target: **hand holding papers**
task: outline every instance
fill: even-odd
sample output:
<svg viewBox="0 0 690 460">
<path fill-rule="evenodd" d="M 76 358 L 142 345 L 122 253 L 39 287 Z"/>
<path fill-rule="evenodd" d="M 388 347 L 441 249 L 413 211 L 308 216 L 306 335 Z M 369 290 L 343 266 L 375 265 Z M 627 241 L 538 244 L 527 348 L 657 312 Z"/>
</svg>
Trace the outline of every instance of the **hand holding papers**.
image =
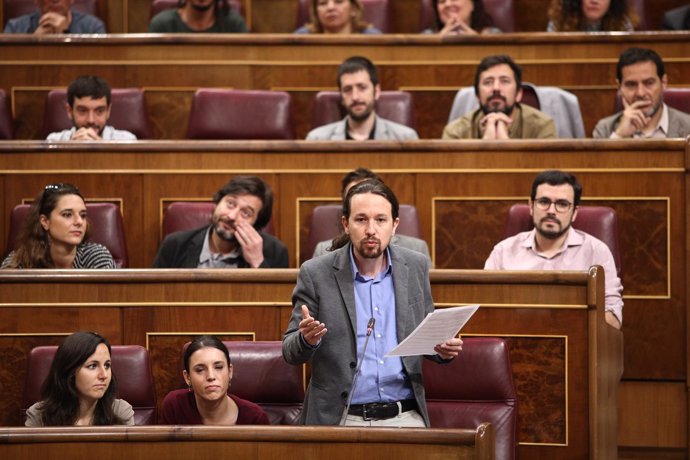
<svg viewBox="0 0 690 460">
<path fill-rule="evenodd" d="M 435 354 L 434 348 L 437 344 L 442 343 L 456 335 L 478 309 L 479 305 L 456 307 L 436 310 L 428 315 L 411 334 L 386 355 L 386 357 L 397 356 L 428 355 Z"/>
</svg>

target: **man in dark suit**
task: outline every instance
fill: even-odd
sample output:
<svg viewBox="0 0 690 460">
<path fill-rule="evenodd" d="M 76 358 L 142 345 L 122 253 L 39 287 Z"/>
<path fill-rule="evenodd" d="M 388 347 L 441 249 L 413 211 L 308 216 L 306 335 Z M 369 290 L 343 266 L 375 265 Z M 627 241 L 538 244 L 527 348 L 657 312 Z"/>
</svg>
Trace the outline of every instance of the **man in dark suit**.
<svg viewBox="0 0 690 460">
<path fill-rule="evenodd" d="M 344 199 L 342 220 L 345 231 L 338 249 L 322 257 L 309 260 L 302 265 L 293 295 L 293 313 L 283 340 L 283 355 L 288 363 L 299 364 L 310 361 L 312 373 L 301 416 L 301 423 L 313 425 L 332 425 L 339 424 L 351 391 L 352 404 L 344 421 L 347 426 L 393 426 L 420 427 L 429 426 L 422 379 L 422 362 L 420 356 L 386 357 L 387 353 L 414 330 L 429 312 L 434 310 L 428 273 L 429 261 L 424 255 L 389 243 L 398 224 L 398 201 L 390 189 L 380 181 L 366 180 L 351 188 Z M 434 347 L 437 354 L 428 357 L 440 363 L 454 358 L 461 351 L 462 341 L 458 338 L 452 338 Z M 351 387 L 359 357 L 363 352 L 371 317 L 375 321 L 356 386 Z"/>
<path fill-rule="evenodd" d="M 167 236 L 164 240 L 153 263 L 154 268 L 288 268 L 288 249 L 275 237 L 261 231 L 270 221 L 272 209 L 272 192 L 269 186 L 258 177 L 250 176 L 237 176 L 220 189 L 213 197 L 213 201 L 216 205 L 212 217 L 212 224 L 194 230 L 176 232 Z"/>
</svg>

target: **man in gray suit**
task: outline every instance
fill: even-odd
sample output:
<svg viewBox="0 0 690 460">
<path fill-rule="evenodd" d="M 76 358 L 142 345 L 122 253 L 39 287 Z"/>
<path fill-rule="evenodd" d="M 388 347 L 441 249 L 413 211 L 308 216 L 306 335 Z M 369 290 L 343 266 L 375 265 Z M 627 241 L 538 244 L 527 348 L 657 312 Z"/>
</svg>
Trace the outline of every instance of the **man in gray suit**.
<svg viewBox="0 0 690 460">
<path fill-rule="evenodd" d="M 403 125 L 377 116 L 373 108 L 381 92 L 377 71 L 373 63 L 365 57 L 355 56 L 347 59 L 340 65 L 337 75 L 337 81 L 341 97 L 341 103 L 348 114 L 343 120 L 325 125 L 314 129 L 308 133 L 306 140 L 417 140 L 418 136 L 415 130 Z"/>
<path fill-rule="evenodd" d="M 690 134 L 690 115 L 667 106 L 663 100 L 663 93 L 667 85 L 667 77 L 661 57 L 653 49 L 629 48 L 621 54 L 617 66 L 617 83 L 624 110 L 601 120 L 597 124 L 593 133 L 594 138 L 622 139 L 627 138 L 657 138 L 662 139 L 684 137 Z"/>
<path fill-rule="evenodd" d="M 341 184 L 341 197 L 344 199 L 350 188 L 359 183 L 367 179 L 375 179 L 381 181 L 380 177 L 370 170 L 366 168 L 358 168 L 355 170 L 351 171 L 343 177 Z M 415 251 L 422 253 L 431 261 L 427 243 L 423 240 L 419 238 L 398 234 L 394 234 L 389 244 L 402 246 Z M 317 243 L 312 257 L 317 257 L 326 254 L 330 249 L 332 243 L 331 239 Z"/>
<path fill-rule="evenodd" d="M 429 262 L 423 255 L 389 243 L 398 224 L 398 202 L 391 190 L 380 181 L 366 180 L 350 189 L 343 203 L 343 225 L 345 229 L 341 247 L 325 256 L 307 261 L 301 267 L 292 300 L 293 313 L 283 339 L 283 357 L 291 364 L 311 363 L 311 380 L 305 398 L 300 422 L 311 425 L 334 425 L 340 422 L 350 394 L 352 403 L 343 424 L 354 426 L 429 426 L 422 377 L 421 356 L 385 357 L 386 353 L 408 336 L 434 307 L 428 274 Z M 452 360 L 461 350 L 463 341 L 455 337 L 435 346 L 436 355 L 427 357 L 439 362 Z M 351 386 L 361 355 L 364 355 L 356 386 Z M 371 331 L 369 346 L 364 351 L 364 342 Z"/>
</svg>

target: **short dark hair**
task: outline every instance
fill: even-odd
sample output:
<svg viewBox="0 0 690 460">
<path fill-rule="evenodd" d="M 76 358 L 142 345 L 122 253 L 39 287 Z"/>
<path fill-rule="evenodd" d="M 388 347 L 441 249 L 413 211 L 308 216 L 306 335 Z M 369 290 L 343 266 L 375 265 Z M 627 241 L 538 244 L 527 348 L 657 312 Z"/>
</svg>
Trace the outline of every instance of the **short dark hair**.
<svg viewBox="0 0 690 460">
<path fill-rule="evenodd" d="M 73 108 L 75 98 L 80 98 L 89 97 L 93 99 L 100 99 L 104 97 L 106 98 L 107 105 L 111 105 L 111 89 L 107 81 L 100 77 L 96 76 L 80 76 L 70 83 L 67 90 L 67 99 L 70 107 Z"/>
<path fill-rule="evenodd" d="M 633 47 L 626 50 L 620 55 L 616 70 L 616 74 L 618 81 L 622 83 L 622 72 L 623 68 L 640 62 L 653 62 L 656 66 L 658 76 L 661 80 L 665 74 L 664 64 L 662 58 L 653 49 L 639 48 Z"/>
<path fill-rule="evenodd" d="M 211 335 L 203 335 L 201 336 L 195 337 L 186 349 L 184 353 L 183 360 L 184 369 L 189 373 L 189 362 L 192 354 L 200 349 L 208 347 L 220 350 L 224 355 L 229 366 L 231 362 L 228 349 L 222 341 L 218 337 Z"/>
<path fill-rule="evenodd" d="M 554 186 L 566 184 L 571 185 L 574 191 L 574 207 L 579 205 L 582 193 L 582 186 L 574 175 L 560 170 L 547 170 L 538 174 L 534 180 L 533 183 L 530 197 L 533 202 L 536 198 L 536 195 L 538 186 L 545 183 Z"/>
<path fill-rule="evenodd" d="M 374 87 L 379 84 L 379 79 L 376 67 L 370 60 L 365 57 L 359 56 L 352 56 L 343 61 L 339 67 L 337 74 L 337 80 L 338 88 L 341 89 L 341 79 L 342 75 L 355 73 L 363 70 L 367 72 Z"/>
<path fill-rule="evenodd" d="M 382 181 L 378 175 L 369 169 L 360 167 L 348 173 L 342 178 L 341 187 L 341 196 L 344 200 L 345 196 L 345 192 L 348 186 L 353 182 L 359 182 L 363 181 L 367 179 L 374 179 Z"/>
<path fill-rule="evenodd" d="M 513 72 L 516 83 L 517 90 L 520 90 L 522 83 L 522 70 L 520 66 L 512 60 L 511 56 L 505 55 L 492 55 L 484 58 L 477 67 L 475 75 L 474 84 L 475 94 L 478 95 L 479 93 L 478 89 L 479 85 L 480 75 L 487 70 L 498 65 L 505 64 L 509 66 Z"/>
<path fill-rule="evenodd" d="M 273 199 L 271 187 L 258 177 L 254 176 L 245 176 L 241 175 L 235 177 L 217 191 L 213 197 L 213 202 L 217 204 L 227 195 L 250 195 L 255 196 L 261 200 L 262 204 L 261 208 L 258 213 L 256 221 L 253 226 L 258 230 L 263 229 L 269 223 L 272 213 L 272 203 Z"/>
</svg>

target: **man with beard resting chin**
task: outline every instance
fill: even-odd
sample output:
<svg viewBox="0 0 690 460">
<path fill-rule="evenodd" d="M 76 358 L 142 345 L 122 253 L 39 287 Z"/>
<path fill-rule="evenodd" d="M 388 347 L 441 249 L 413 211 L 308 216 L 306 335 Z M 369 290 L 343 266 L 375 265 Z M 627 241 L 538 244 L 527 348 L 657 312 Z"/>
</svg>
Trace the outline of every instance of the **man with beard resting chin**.
<svg viewBox="0 0 690 460">
<path fill-rule="evenodd" d="M 582 187 L 574 176 L 568 173 L 556 170 L 549 170 L 539 174 L 533 182 L 531 196 L 528 202 L 535 229 L 507 238 L 496 245 L 486 262 L 484 269 L 491 270 L 587 270 L 590 266 L 599 265 L 604 268 L 606 284 L 605 289 L 605 315 L 607 323 L 620 330 L 622 322 L 622 287 L 611 251 L 606 244 L 594 237 L 570 226 L 576 219 L 582 192 Z"/>
<path fill-rule="evenodd" d="M 374 109 L 375 103 L 380 96 L 381 91 L 377 71 L 373 63 L 365 57 L 354 56 L 347 59 L 340 65 L 337 75 L 337 81 L 341 97 L 341 103 L 347 114 L 343 120 L 325 125 L 314 129 L 308 133 L 306 140 L 417 140 L 418 136 L 415 130 L 403 125 L 377 116 Z"/>
<path fill-rule="evenodd" d="M 111 108 L 111 89 L 107 81 L 97 76 L 80 76 L 70 83 L 67 90 L 67 102 L 65 106 L 67 114 L 73 124 L 73 128 L 49 134 L 46 140 L 50 142 L 59 141 L 66 141 L 137 140 L 136 135 L 124 130 L 119 130 L 107 124 L 110 116 Z"/>
<path fill-rule="evenodd" d="M 244 19 L 230 8 L 227 0 L 180 0 L 178 7 L 165 10 L 153 17 L 149 25 L 148 32 L 153 33 L 244 33 L 249 32 Z"/>
<path fill-rule="evenodd" d="M 653 49 L 631 48 L 621 53 L 617 66 L 617 77 L 618 91 L 624 110 L 601 120 L 597 124 L 593 133 L 594 138 L 622 139 L 627 138 L 656 138 L 660 139 L 685 137 L 690 134 L 690 115 L 667 106 L 663 99 L 663 92 L 666 88 L 668 80 L 661 57 Z"/>
<path fill-rule="evenodd" d="M 451 122 L 444 129 L 442 139 L 482 139 L 489 140 L 557 138 L 555 122 L 548 115 L 527 105 L 519 104 L 522 98 L 521 69 L 507 54 L 485 57 L 478 66 L 475 74 L 474 89 L 480 105 L 479 109 Z"/>
<path fill-rule="evenodd" d="M 213 201 L 216 205 L 209 225 L 190 231 L 181 231 L 170 234 L 164 239 L 153 263 L 153 268 L 288 268 L 288 249 L 275 237 L 261 231 L 270 221 L 273 201 L 271 188 L 259 178 L 254 176 L 236 176 L 213 196 Z"/>
</svg>

